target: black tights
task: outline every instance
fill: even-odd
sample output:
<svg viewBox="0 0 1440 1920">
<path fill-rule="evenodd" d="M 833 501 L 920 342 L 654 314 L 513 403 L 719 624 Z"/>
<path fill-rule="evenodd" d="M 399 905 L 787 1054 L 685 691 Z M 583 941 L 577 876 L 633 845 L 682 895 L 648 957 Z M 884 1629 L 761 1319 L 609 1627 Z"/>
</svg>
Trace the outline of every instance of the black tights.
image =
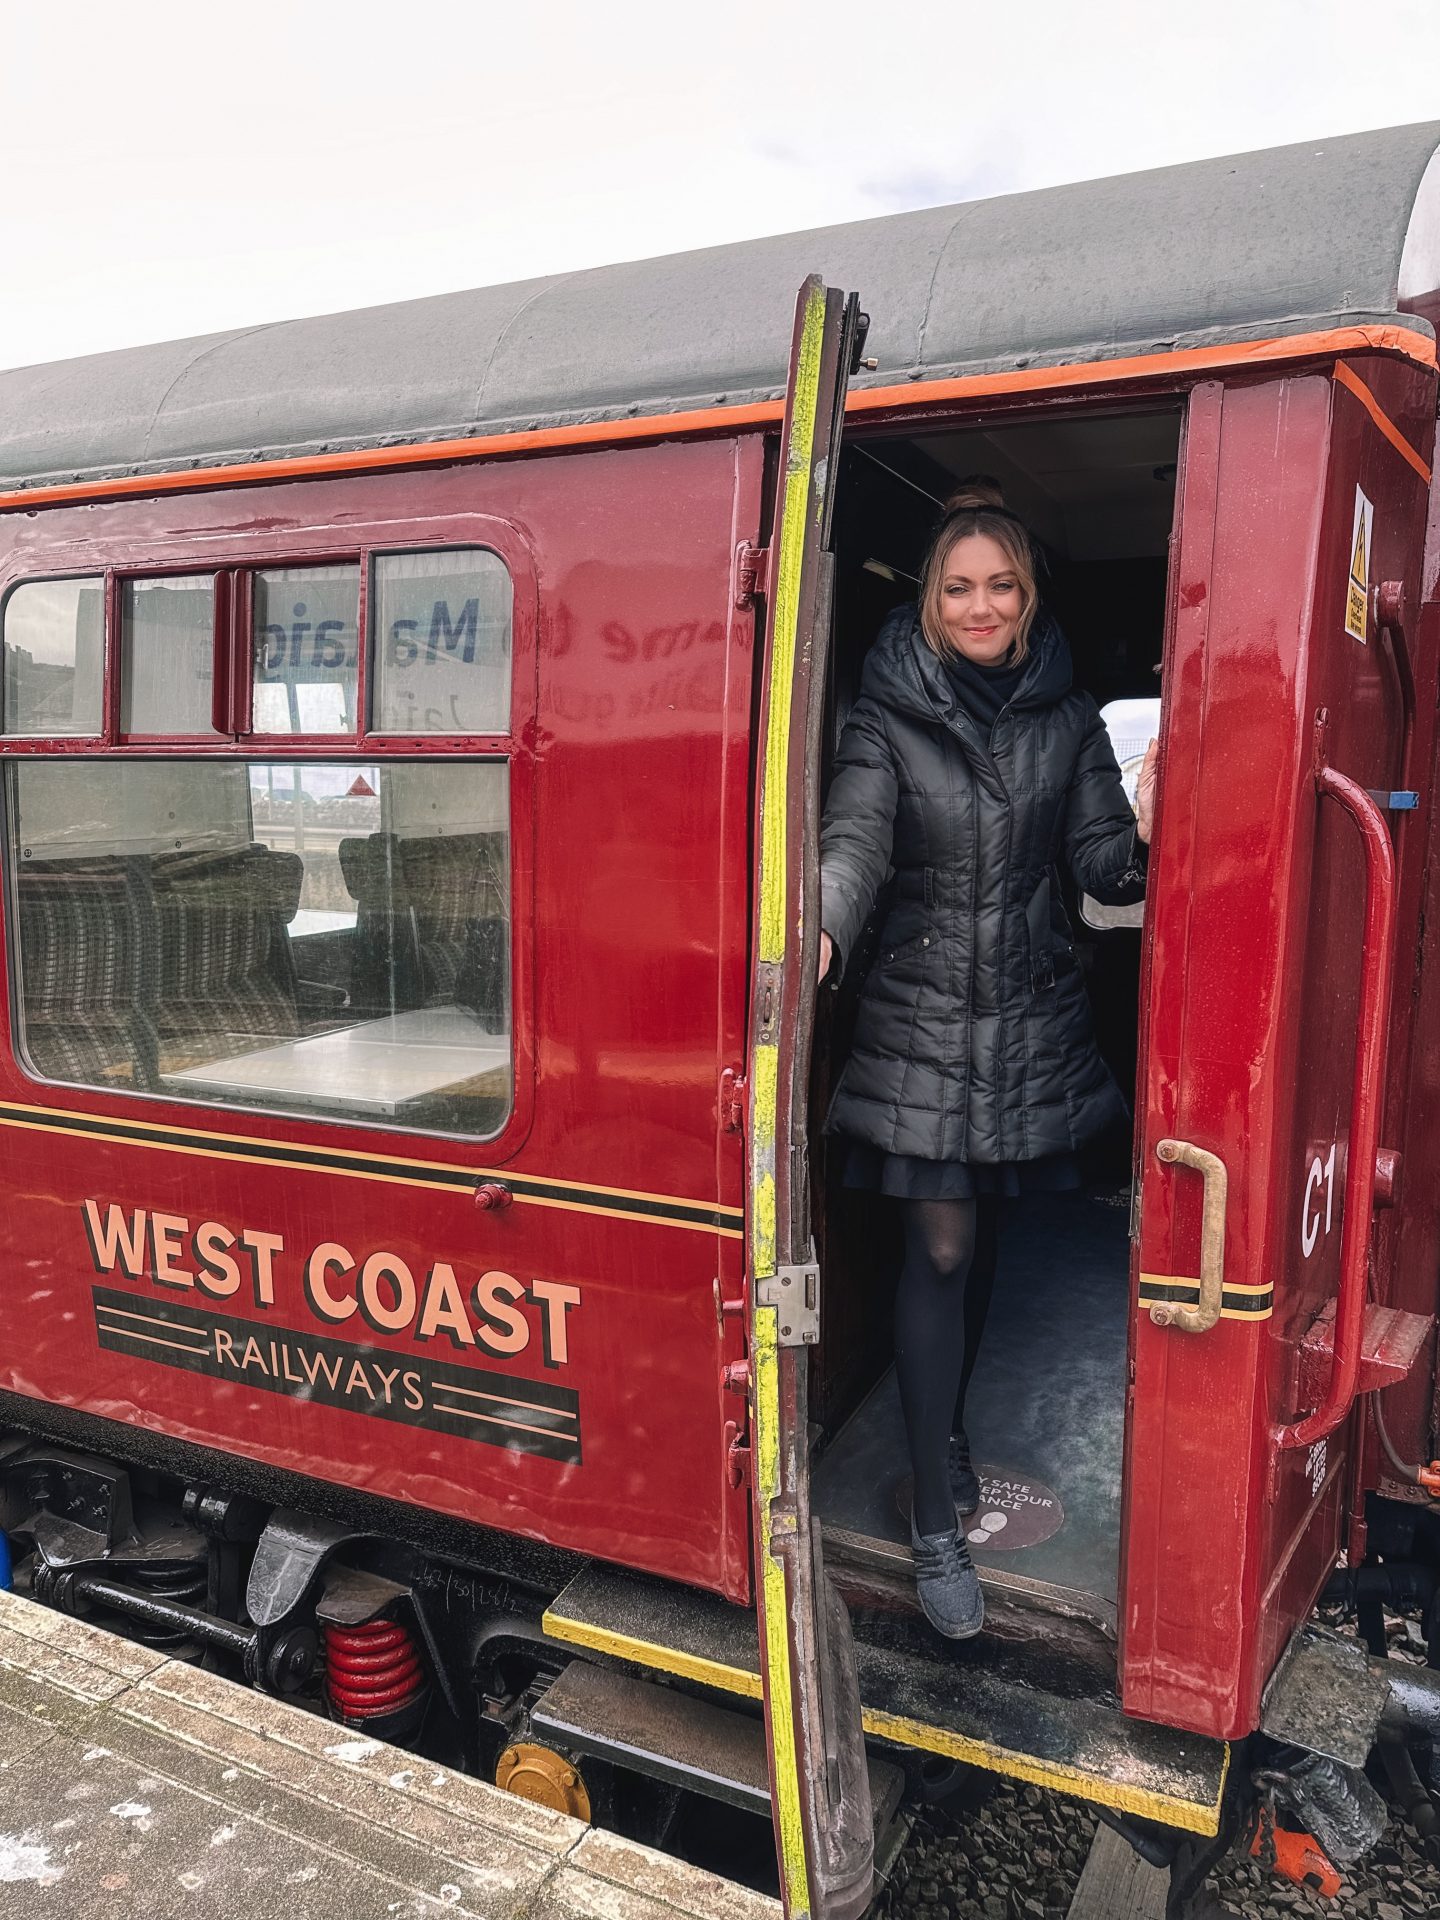
<svg viewBox="0 0 1440 1920">
<path fill-rule="evenodd" d="M 895 1347 L 897 1377 L 914 1477 L 914 1510 L 917 1530 L 924 1535 L 949 1531 L 956 1521 L 948 1474 L 948 1439 L 963 1426 L 964 1404 L 992 1298 L 996 1263 L 997 1203 L 987 1196 L 978 1200 L 921 1200 L 902 1203 L 905 1251 L 896 1304 Z"/>
</svg>

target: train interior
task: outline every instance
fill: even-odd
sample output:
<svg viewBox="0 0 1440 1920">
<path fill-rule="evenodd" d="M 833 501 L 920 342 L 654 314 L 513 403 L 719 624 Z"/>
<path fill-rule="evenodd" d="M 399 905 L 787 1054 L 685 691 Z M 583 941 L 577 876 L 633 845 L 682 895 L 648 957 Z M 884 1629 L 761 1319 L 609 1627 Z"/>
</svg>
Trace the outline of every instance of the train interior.
<svg viewBox="0 0 1440 1920">
<path fill-rule="evenodd" d="M 946 500 L 963 478 L 988 475 L 1037 537 L 1043 557 L 1042 597 L 1060 619 L 1073 649 L 1076 681 L 1100 703 L 1123 766 L 1134 767 L 1158 721 L 1169 543 L 1182 417 L 1175 409 L 1052 416 L 1020 423 L 848 441 L 837 499 L 835 620 L 828 744 L 832 754 L 870 645 L 890 610 L 913 602 L 922 555 Z M 966 1422 L 983 1500 L 966 1531 L 990 1597 L 1087 1621 L 1113 1641 L 1117 1601 L 1133 1139 L 1125 1127 L 1082 1152 L 1082 1191 L 999 1201 L 999 1252 L 993 1301 L 966 1404 Z M 819 1132 L 846 1049 L 868 957 L 863 935 L 839 993 L 821 995 L 812 1095 L 816 1236 L 827 1287 L 821 1346 L 812 1375 L 812 1418 L 819 1431 L 812 1488 L 832 1565 L 903 1572 L 909 1561 L 908 1465 L 892 1360 L 891 1317 L 901 1254 L 897 1204 L 843 1185 L 843 1148 Z M 1115 909 L 1077 899 L 1070 875 L 1060 876 L 1102 1051 L 1128 1101 L 1136 1076 L 1143 908 Z"/>
<path fill-rule="evenodd" d="M 256 1108 L 300 1106 L 341 1120 L 357 1118 L 480 1135 L 496 1132 L 509 1110 L 511 1081 L 508 997 L 508 791 L 504 765 L 449 762 L 253 763 L 175 760 L 19 761 L 9 768 L 21 1036 L 32 1067 L 47 1079 Z"/>
</svg>

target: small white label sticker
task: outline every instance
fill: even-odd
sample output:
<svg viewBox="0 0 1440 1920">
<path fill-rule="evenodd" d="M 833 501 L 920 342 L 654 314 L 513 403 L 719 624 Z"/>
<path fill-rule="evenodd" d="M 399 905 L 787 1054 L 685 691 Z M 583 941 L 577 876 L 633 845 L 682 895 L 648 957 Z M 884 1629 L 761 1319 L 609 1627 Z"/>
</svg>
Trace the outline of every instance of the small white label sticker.
<svg viewBox="0 0 1440 1920">
<path fill-rule="evenodd" d="M 1368 635 L 1369 578 L 1373 525 L 1373 505 L 1357 485 L 1355 497 L 1354 522 L 1350 545 L 1350 562 L 1346 601 L 1345 632 L 1363 644 L 1367 643 Z"/>
</svg>

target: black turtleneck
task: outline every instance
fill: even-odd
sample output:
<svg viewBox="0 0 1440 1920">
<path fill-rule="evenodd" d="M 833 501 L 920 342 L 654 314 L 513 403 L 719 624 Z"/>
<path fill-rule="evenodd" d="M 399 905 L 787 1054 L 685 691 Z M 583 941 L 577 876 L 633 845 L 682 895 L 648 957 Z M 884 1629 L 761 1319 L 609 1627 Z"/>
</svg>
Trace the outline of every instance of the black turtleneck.
<svg viewBox="0 0 1440 1920">
<path fill-rule="evenodd" d="M 983 738 L 988 742 L 995 723 L 1003 709 L 1014 696 L 1025 670 L 1025 660 L 1015 664 L 980 665 L 952 648 L 944 657 L 944 665 L 958 698 L 976 723 Z"/>
</svg>

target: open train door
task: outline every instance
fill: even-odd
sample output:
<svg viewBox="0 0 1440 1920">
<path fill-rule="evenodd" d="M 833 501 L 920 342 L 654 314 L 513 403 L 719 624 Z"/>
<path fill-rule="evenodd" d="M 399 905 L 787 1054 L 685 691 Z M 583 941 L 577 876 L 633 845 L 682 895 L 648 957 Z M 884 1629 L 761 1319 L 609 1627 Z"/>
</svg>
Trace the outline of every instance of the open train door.
<svg viewBox="0 0 1440 1920">
<path fill-rule="evenodd" d="M 809 1511 L 808 1364 L 818 1333 L 820 1281 L 812 1236 L 808 1169 L 807 1100 L 819 935 L 819 745 L 833 573 L 830 530 L 845 389 L 863 334 L 857 301 L 811 277 L 800 290 L 795 321 L 769 572 L 754 842 L 755 900 L 748 1062 L 750 1123 L 747 1186 L 754 1534 L 758 1619 L 774 1823 L 785 1911 L 796 1920 L 850 1920 L 869 1905 L 873 1874 L 873 1825 L 853 1644 L 846 1607 L 824 1572 L 819 1526 Z"/>
<path fill-rule="evenodd" d="M 1358 1396 L 1403 1375 L 1427 1326 L 1370 1299 L 1370 1248 L 1390 1143 L 1380 1134 L 1396 919 L 1391 805 L 1404 805 L 1404 685 L 1364 584 L 1416 573 L 1424 492 L 1363 412 L 1336 381 L 1303 376 L 1227 387 L 1202 383 L 1189 399 L 1172 576 L 1158 820 L 1151 855 L 1140 1091 L 1122 1591 L 1122 1695 L 1127 1712 L 1226 1741 L 1268 1724 L 1267 1685 L 1296 1627 L 1306 1619 L 1344 1541 Z M 1265 537 L 1256 539 L 1255 501 L 1265 502 Z"/>
</svg>

